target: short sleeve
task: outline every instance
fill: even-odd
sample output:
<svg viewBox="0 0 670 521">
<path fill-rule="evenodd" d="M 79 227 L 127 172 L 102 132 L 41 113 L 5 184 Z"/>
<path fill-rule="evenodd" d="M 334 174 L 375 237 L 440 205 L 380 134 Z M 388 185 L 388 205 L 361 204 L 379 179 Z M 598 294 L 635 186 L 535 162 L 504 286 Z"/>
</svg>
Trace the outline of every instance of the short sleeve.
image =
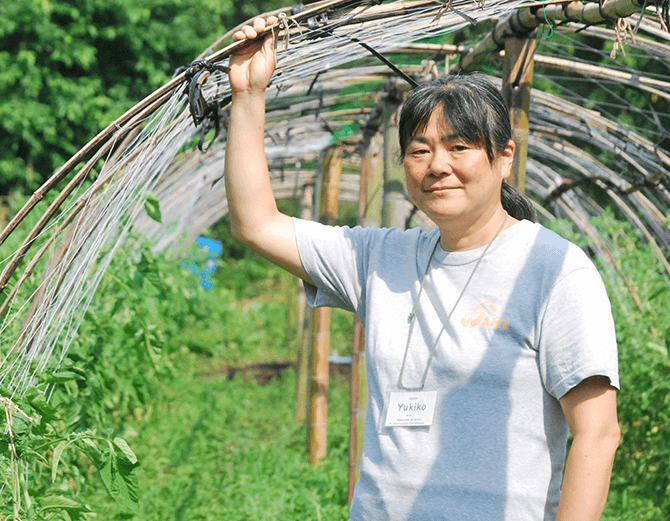
<svg viewBox="0 0 670 521">
<path fill-rule="evenodd" d="M 618 363 L 616 336 L 611 310 L 611 305 L 601 278 L 595 266 L 591 265 L 572 270 L 557 281 L 550 294 L 541 318 L 539 347 L 540 351 L 540 369 L 545 387 L 550 394 L 559 399 L 585 379 L 592 376 L 607 376 L 613 386 L 619 389 Z"/>
<path fill-rule="evenodd" d="M 336 307 L 356 312 L 361 318 L 363 314 L 368 253 L 375 238 L 382 230 L 373 228 L 327 226 L 316 222 L 294 218 L 294 222 L 299 253 L 305 270 L 315 285 L 305 285 L 309 304 L 314 307 L 323 306 Z"/>
</svg>

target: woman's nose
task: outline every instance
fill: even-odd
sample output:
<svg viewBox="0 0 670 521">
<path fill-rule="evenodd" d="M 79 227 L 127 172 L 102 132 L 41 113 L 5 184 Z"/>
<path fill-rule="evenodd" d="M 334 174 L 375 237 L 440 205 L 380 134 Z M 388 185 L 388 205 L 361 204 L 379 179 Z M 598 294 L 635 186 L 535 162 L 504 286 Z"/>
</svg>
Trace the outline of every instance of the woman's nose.
<svg viewBox="0 0 670 521">
<path fill-rule="evenodd" d="M 449 155 L 446 150 L 445 150 L 439 148 L 434 151 L 429 167 L 429 174 L 435 176 L 440 176 L 449 175 L 452 171 Z"/>
</svg>

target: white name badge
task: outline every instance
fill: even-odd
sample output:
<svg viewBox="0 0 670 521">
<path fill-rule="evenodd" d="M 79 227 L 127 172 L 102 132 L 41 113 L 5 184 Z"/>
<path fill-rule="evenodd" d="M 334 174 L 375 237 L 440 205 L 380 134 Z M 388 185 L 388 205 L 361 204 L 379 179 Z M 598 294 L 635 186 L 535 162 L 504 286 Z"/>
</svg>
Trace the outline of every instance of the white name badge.
<svg viewBox="0 0 670 521">
<path fill-rule="evenodd" d="M 431 426 L 432 424 L 435 410 L 437 395 L 437 391 L 415 391 L 411 392 L 401 391 L 390 391 L 389 403 L 385 423 L 385 427 L 398 427 Z"/>
</svg>

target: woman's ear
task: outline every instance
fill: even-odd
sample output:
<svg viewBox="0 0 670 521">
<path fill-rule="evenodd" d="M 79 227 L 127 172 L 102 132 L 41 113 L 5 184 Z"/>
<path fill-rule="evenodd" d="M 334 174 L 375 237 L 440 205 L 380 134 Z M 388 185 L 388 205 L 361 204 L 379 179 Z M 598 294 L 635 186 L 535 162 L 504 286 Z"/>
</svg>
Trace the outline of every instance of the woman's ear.
<svg viewBox="0 0 670 521">
<path fill-rule="evenodd" d="M 507 144 L 505 148 L 501 151 L 499 155 L 499 159 L 501 162 L 501 171 L 503 179 L 508 179 L 511 174 L 515 156 L 516 146 L 514 140 L 510 139 Z"/>
</svg>

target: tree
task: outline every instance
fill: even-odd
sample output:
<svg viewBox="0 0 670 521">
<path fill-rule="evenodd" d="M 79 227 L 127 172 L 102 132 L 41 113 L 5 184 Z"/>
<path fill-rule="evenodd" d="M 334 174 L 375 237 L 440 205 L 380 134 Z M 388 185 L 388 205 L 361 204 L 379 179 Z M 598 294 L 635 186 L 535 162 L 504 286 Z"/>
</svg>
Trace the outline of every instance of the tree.
<svg viewBox="0 0 670 521">
<path fill-rule="evenodd" d="M 244 20 L 284 4 L 278 0 L 252 2 L 235 0 L 14 0 L 0 4 L 0 194 L 33 190 L 99 131 L 137 102 L 169 80 L 175 69 L 190 62 L 218 37 Z"/>
</svg>

